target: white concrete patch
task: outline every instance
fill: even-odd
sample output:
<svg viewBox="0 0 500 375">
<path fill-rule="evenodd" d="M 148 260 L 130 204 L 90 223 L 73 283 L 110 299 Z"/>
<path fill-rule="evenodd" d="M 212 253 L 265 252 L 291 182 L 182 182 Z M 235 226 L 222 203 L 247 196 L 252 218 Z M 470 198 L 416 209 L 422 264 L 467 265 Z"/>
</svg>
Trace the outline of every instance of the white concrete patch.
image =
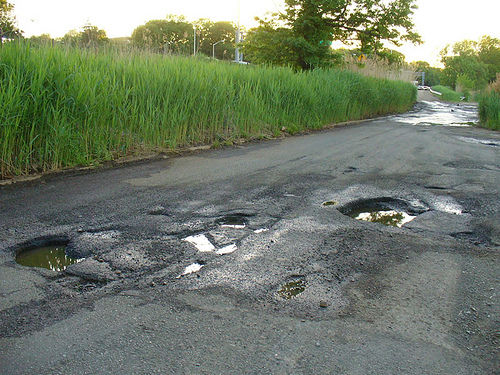
<svg viewBox="0 0 500 375">
<path fill-rule="evenodd" d="M 208 239 L 204 234 L 198 234 L 200 235 L 190 236 L 183 239 L 183 240 L 192 244 L 201 252 L 210 252 L 215 250 L 215 247 Z"/>
<path fill-rule="evenodd" d="M 232 253 L 237 250 L 237 248 L 236 244 L 233 244 L 226 246 L 216 251 L 216 254 L 221 255 L 229 254 Z"/>
<path fill-rule="evenodd" d="M 260 228 L 255 230 L 254 229 L 254 233 L 258 233 L 256 234 L 269 231 L 269 229 L 267 228 Z"/>
<path fill-rule="evenodd" d="M 202 265 L 198 263 L 194 263 L 186 267 L 184 271 L 181 275 L 177 276 L 177 278 L 179 278 L 186 275 L 198 272 L 204 265 Z"/>
</svg>

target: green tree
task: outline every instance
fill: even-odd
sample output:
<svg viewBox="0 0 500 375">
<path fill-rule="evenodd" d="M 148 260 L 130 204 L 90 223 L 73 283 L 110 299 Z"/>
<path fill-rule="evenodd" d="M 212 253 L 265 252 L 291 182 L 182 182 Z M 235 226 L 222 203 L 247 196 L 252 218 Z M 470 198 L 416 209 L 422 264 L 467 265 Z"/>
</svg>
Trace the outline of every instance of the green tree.
<svg viewBox="0 0 500 375">
<path fill-rule="evenodd" d="M 49 34 L 42 34 L 38 36 L 32 36 L 28 39 L 31 44 L 40 45 L 48 45 L 53 43 L 54 41 Z"/>
<path fill-rule="evenodd" d="M 79 34 L 79 41 L 82 46 L 96 46 L 104 44 L 109 42 L 105 31 L 95 26 L 89 24 L 84 26 L 82 30 Z"/>
<path fill-rule="evenodd" d="M 244 45 L 247 55 L 251 55 L 256 60 L 265 60 L 273 46 L 277 49 L 285 48 L 278 53 L 287 55 L 286 64 L 303 69 L 309 69 L 329 65 L 332 57 L 331 53 L 330 42 L 339 41 L 346 43 L 357 41 L 363 53 L 376 53 L 383 49 L 383 42 L 388 41 L 397 46 L 403 41 L 421 42 L 420 37 L 414 30 L 414 25 L 411 19 L 415 6 L 415 0 L 389 0 L 385 1 L 363 0 L 285 0 L 285 9 L 283 13 L 273 15 L 270 20 L 261 20 L 260 26 L 252 31 L 253 36 Z M 257 40 L 261 42 L 259 46 L 249 46 L 251 42 Z M 266 45 L 266 41 L 271 41 L 272 46 Z M 266 34 L 265 36 L 255 35 L 260 33 Z"/>
<path fill-rule="evenodd" d="M 89 25 L 84 25 L 80 31 L 75 30 L 71 30 L 62 37 L 61 41 L 63 44 L 84 47 L 95 47 L 100 46 L 109 42 L 105 31 L 95 26 L 88 24 Z"/>
<path fill-rule="evenodd" d="M 500 40 L 489 36 L 484 36 L 478 41 L 465 40 L 457 43 L 452 46 L 446 46 L 441 52 L 441 59 L 446 68 L 443 71 L 443 83 L 456 89 L 457 84 L 463 88 L 471 90 L 478 90 L 484 88 L 488 82 L 493 82 L 496 77 L 496 73 L 500 71 Z"/>
<path fill-rule="evenodd" d="M 134 46 L 150 49 L 154 51 L 161 52 L 188 54 L 191 52 L 193 45 L 193 25 L 185 20 L 184 16 L 175 16 L 169 15 L 165 20 L 153 20 L 149 21 L 144 25 L 138 27 L 133 31 L 131 39 Z"/>
<path fill-rule="evenodd" d="M 0 0 L 0 45 L 4 38 L 13 38 L 22 36 L 22 31 L 17 28 L 15 24 L 15 18 L 12 13 L 14 6 L 5 0 Z"/>
<path fill-rule="evenodd" d="M 233 23 L 224 21 L 215 22 L 205 19 L 201 19 L 195 22 L 196 26 L 199 31 L 199 52 L 200 52 L 208 56 L 212 56 L 212 48 L 213 44 L 219 42 L 215 49 L 215 56 L 219 59 L 234 59 L 235 37 L 236 27 Z"/>
<path fill-rule="evenodd" d="M 442 69 L 430 66 L 429 62 L 422 61 L 419 61 L 410 63 L 410 67 L 416 72 L 425 72 L 425 78 L 424 83 L 428 86 L 433 86 L 440 85 L 441 81 Z M 423 83 L 420 81 L 418 82 L 421 84 Z"/>
</svg>

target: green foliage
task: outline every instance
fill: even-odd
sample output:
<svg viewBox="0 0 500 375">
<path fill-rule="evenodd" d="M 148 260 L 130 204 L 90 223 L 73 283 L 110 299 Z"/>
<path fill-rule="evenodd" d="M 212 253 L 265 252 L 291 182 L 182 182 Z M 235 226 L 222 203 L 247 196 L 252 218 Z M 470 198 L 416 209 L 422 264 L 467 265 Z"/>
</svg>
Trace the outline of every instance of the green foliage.
<svg viewBox="0 0 500 375">
<path fill-rule="evenodd" d="M 28 39 L 31 44 L 34 45 L 47 45 L 52 44 L 55 42 L 54 41 L 49 34 L 42 34 L 38 36 L 32 36 Z"/>
<path fill-rule="evenodd" d="M 447 85 L 456 88 L 461 82 L 465 82 L 468 86 L 463 88 L 471 90 L 481 90 L 490 82 L 495 81 L 496 73 L 500 71 L 500 39 L 489 37 L 491 36 L 484 36 L 478 41 L 465 40 L 461 42 L 455 43 L 452 47 L 448 46 L 441 51 L 442 62 L 445 66 L 443 73 L 442 82 Z"/>
<path fill-rule="evenodd" d="M 12 13 L 13 11 L 14 5 L 10 3 L 5 0 L 0 0 L 0 44 L 4 38 L 14 38 L 22 36 L 22 31 L 17 28 L 15 24 L 15 18 Z"/>
<path fill-rule="evenodd" d="M 480 122 L 481 126 L 494 130 L 500 130 L 500 93 L 493 91 L 483 93 L 479 97 L 479 110 Z"/>
<path fill-rule="evenodd" d="M 416 72 L 425 72 L 425 79 L 424 84 L 427 86 L 436 86 L 441 84 L 442 69 L 429 66 L 431 65 L 424 61 L 418 61 L 416 62 L 410 63 L 410 67 Z M 418 84 L 423 84 L 420 80 Z"/>
<path fill-rule="evenodd" d="M 193 25 L 186 21 L 184 17 L 171 15 L 163 20 L 153 20 L 149 21 L 144 25 L 138 27 L 133 31 L 131 39 L 134 46 L 147 49 L 158 52 L 162 52 L 182 54 L 189 54 L 193 48 Z"/>
<path fill-rule="evenodd" d="M 348 43 L 354 40 L 359 42 L 361 50 L 365 53 L 375 54 L 380 51 L 387 54 L 383 47 L 383 41 L 389 41 L 398 46 L 402 40 L 408 40 L 416 43 L 420 43 L 420 36 L 413 31 L 414 25 L 411 19 L 415 5 L 415 0 L 390 0 L 383 2 L 368 0 L 285 0 L 285 11 L 267 20 L 261 20 L 258 28 L 252 30 L 244 45 L 244 49 L 247 56 L 251 56 L 252 61 L 270 63 L 278 62 L 282 65 L 287 65 L 306 70 L 331 65 L 331 51 L 329 47 L 330 42 L 336 40 Z M 278 53 L 279 57 L 273 57 L 272 50 Z M 389 58 L 396 55 L 388 54 Z"/>
<path fill-rule="evenodd" d="M 199 30 L 199 47 L 198 51 L 207 56 L 212 56 L 213 48 L 213 44 L 219 42 L 215 48 L 215 57 L 219 59 L 231 60 L 234 59 L 235 39 L 236 26 L 232 23 L 223 21 L 218 22 L 214 22 L 205 19 L 201 19 L 195 22 L 198 32 Z"/>
<path fill-rule="evenodd" d="M 64 36 L 61 40 L 63 44 L 71 46 L 90 47 L 95 47 L 102 46 L 108 43 L 109 41 L 104 30 L 100 29 L 96 26 L 95 26 L 89 24 L 82 27 L 80 31 L 75 30 L 71 30 L 67 33 Z"/>
<path fill-rule="evenodd" d="M 240 138 L 260 138 L 279 134 L 284 126 L 289 133 L 320 128 L 327 124 L 409 110 L 417 97 L 413 85 L 399 81 L 380 80 L 345 71 L 323 70 L 295 73 L 287 68 L 268 68 L 157 54 L 128 54 L 108 48 L 88 49 L 53 47 L 32 47 L 23 43 L 8 43 L 0 52 L 0 173 L 2 177 L 79 165 L 89 165 L 126 155 L 196 144 L 227 143 Z"/>
<path fill-rule="evenodd" d="M 461 99 L 464 95 L 455 91 L 449 87 L 439 85 L 431 87 L 433 90 L 441 93 L 442 94 L 441 99 L 446 101 L 455 102 L 461 101 Z"/>
</svg>

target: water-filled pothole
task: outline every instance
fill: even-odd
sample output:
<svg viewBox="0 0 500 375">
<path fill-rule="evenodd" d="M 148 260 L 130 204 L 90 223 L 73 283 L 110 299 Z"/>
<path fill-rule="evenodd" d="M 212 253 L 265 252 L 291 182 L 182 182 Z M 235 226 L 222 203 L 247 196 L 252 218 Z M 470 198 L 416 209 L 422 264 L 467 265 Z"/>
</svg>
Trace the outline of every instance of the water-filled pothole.
<svg viewBox="0 0 500 375">
<path fill-rule="evenodd" d="M 236 214 L 229 214 L 222 217 L 216 220 L 216 224 L 220 225 L 222 227 L 241 229 L 245 228 L 248 223 L 248 216 L 251 216 L 247 214 L 238 213 L 234 213 Z"/>
<path fill-rule="evenodd" d="M 69 265 L 74 264 L 82 260 L 70 257 L 66 253 L 66 245 L 54 245 L 52 246 L 47 246 L 35 248 L 31 248 L 21 251 L 17 254 L 15 259 L 17 263 L 24 266 L 44 268 L 59 272 L 65 270 Z"/>
<path fill-rule="evenodd" d="M 387 211 L 380 211 L 360 212 L 357 216 L 353 217 L 358 220 L 373 222 L 378 223 L 389 226 L 401 227 L 415 218 L 416 216 L 409 215 L 405 212 L 393 210 Z"/>
<path fill-rule="evenodd" d="M 306 287 L 306 282 L 304 278 L 294 278 L 294 279 L 283 285 L 282 286 L 278 292 L 279 295 L 283 298 L 288 300 L 296 296 L 304 291 Z"/>
<path fill-rule="evenodd" d="M 384 197 L 383 198 L 369 199 L 352 202 L 340 208 L 339 211 L 344 214 L 358 220 L 374 222 L 389 226 L 400 227 L 413 220 L 418 215 L 428 210 L 426 207 L 413 205 L 401 199 L 397 199 Z"/>
</svg>

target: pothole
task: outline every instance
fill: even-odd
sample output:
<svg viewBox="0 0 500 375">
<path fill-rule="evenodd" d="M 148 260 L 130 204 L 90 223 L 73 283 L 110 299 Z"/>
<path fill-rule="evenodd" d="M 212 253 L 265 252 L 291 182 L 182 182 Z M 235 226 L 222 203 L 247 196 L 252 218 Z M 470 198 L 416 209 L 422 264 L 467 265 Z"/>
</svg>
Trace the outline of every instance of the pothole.
<svg viewBox="0 0 500 375">
<path fill-rule="evenodd" d="M 281 286 L 280 290 L 278 290 L 278 295 L 283 298 L 288 300 L 300 294 L 305 291 L 306 287 L 306 281 L 304 277 L 294 277 L 292 280 Z"/>
<path fill-rule="evenodd" d="M 354 201 L 338 209 L 341 213 L 357 220 L 373 222 L 389 226 L 399 227 L 399 228 L 411 221 L 418 215 L 428 210 L 426 207 L 414 205 L 404 200 L 384 197 L 382 198 L 369 199 Z"/>
<path fill-rule="evenodd" d="M 70 265 L 80 262 L 83 258 L 78 259 L 70 257 L 66 253 L 66 245 L 53 245 L 51 246 L 46 246 L 22 250 L 17 254 L 15 259 L 17 263 L 23 266 L 44 268 L 59 272 L 65 270 Z"/>
<path fill-rule="evenodd" d="M 247 214 L 240 213 L 236 213 L 234 214 L 229 214 L 222 217 L 216 220 L 216 224 L 220 225 L 222 227 L 238 229 L 242 229 L 246 227 L 248 224 L 248 219 L 249 215 Z"/>
<path fill-rule="evenodd" d="M 332 201 L 326 201 L 322 203 L 322 206 L 326 207 L 329 206 L 334 206 L 338 204 L 338 202 L 336 201 L 330 200 Z"/>
</svg>

